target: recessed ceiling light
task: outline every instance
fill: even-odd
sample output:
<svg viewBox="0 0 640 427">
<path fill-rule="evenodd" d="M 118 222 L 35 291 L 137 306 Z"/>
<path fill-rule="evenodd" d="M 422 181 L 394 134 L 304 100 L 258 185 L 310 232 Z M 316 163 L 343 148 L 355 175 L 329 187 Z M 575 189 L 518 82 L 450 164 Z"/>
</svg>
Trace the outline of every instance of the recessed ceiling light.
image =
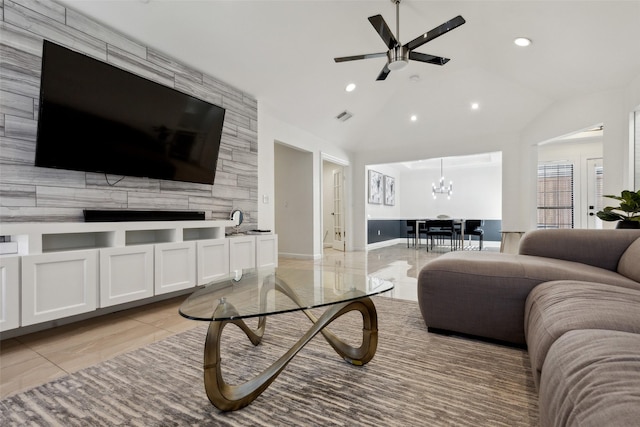
<svg viewBox="0 0 640 427">
<path fill-rule="evenodd" d="M 471 102 L 471 109 L 475 110 L 479 109 L 479 104 L 477 102 L 473 102 L 472 104 Z"/>
<path fill-rule="evenodd" d="M 531 40 L 527 38 L 523 37 L 519 37 L 515 39 L 514 42 L 517 46 L 525 47 L 530 45 L 531 44 Z"/>
<path fill-rule="evenodd" d="M 416 120 L 417 122 L 417 115 L 413 115 L 410 117 L 411 121 L 415 122 Z"/>
<path fill-rule="evenodd" d="M 351 92 L 355 90 L 356 86 L 354 83 L 350 83 L 346 86 L 345 90 L 348 92 Z"/>
</svg>

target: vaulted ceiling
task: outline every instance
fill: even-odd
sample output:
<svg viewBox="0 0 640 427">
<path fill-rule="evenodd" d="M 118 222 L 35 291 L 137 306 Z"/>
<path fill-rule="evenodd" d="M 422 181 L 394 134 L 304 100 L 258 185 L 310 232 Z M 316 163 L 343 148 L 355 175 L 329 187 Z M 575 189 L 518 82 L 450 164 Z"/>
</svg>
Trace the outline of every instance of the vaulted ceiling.
<svg viewBox="0 0 640 427">
<path fill-rule="evenodd" d="M 640 0 L 581 1 L 503 0 L 433 1 L 401 0 L 399 42 L 406 42 L 460 14 L 467 23 L 420 47 L 416 51 L 451 58 L 444 67 L 411 61 L 404 70 L 392 72 L 385 81 L 375 81 L 387 58 L 335 63 L 334 57 L 386 51 L 385 46 L 367 18 L 380 13 L 395 34 L 395 5 L 389 0 L 348 1 L 314 0 L 271 1 L 173 0 L 60 0 L 65 4 L 139 41 L 255 96 L 282 120 L 350 151 L 383 148 L 391 144 L 405 150 L 415 145 L 508 132 L 518 132 L 546 108 L 556 102 L 591 93 L 624 87 L 640 74 Z M 512 43 L 520 35 L 532 39 L 532 45 L 524 49 Z M 334 117 L 346 109 L 354 116 L 344 123 Z M 358 85 L 352 93 L 344 90 L 350 81 Z M 480 104 L 476 111 L 470 107 L 473 102 Z"/>
</svg>

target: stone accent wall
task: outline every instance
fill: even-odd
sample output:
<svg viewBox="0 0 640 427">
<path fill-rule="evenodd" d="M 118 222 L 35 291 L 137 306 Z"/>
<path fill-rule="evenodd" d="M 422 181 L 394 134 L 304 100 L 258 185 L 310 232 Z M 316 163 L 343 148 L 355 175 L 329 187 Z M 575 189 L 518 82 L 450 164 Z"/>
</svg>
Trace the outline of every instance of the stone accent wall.
<svg viewBox="0 0 640 427">
<path fill-rule="evenodd" d="M 49 0 L 0 0 L 0 222 L 75 222 L 83 220 L 82 209 L 161 210 L 204 210 L 208 219 L 227 219 L 232 209 L 242 209 L 246 214 L 242 229 L 257 228 L 257 102 L 253 97 L 214 78 L 180 63 L 149 47 L 140 44 L 70 9 Z M 49 40 L 154 81 L 224 107 L 226 111 L 222 140 L 214 185 L 208 185 L 132 177 L 127 177 L 112 187 L 103 174 L 34 167 L 43 38 Z M 109 175 L 108 180 L 112 183 L 121 177 Z"/>
</svg>

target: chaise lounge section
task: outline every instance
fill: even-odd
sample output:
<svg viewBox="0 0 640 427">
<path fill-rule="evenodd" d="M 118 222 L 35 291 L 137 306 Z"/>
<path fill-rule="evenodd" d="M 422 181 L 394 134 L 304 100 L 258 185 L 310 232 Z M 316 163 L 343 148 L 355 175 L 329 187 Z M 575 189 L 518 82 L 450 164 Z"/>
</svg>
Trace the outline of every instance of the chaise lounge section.
<svg viewBox="0 0 640 427">
<path fill-rule="evenodd" d="M 429 330 L 468 334 L 528 347 L 534 381 L 539 390 L 540 426 L 621 426 L 636 425 L 640 419 L 640 230 L 536 230 L 524 235 L 518 255 L 496 254 L 449 254 L 426 265 L 420 273 L 418 284 L 418 296 L 422 313 Z"/>
<path fill-rule="evenodd" d="M 426 264 L 418 276 L 418 299 L 422 315 L 430 331 L 466 334 L 521 346 L 526 345 L 524 327 L 525 303 L 527 297 L 534 287 L 544 282 L 562 280 L 573 280 L 602 283 L 640 291 L 640 282 L 618 270 L 619 262 L 631 244 L 640 237 L 640 230 L 569 230 L 537 230 L 526 233 L 521 240 L 518 254 L 482 252 L 454 252 L 448 253 Z"/>
</svg>

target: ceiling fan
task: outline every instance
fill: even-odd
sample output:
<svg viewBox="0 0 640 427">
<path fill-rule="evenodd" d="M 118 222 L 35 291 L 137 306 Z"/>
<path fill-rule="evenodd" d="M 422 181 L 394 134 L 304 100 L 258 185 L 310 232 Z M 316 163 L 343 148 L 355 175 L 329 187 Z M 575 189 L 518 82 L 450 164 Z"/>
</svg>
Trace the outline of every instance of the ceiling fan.
<svg viewBox="0 0 640 427">
<path fill-rule="evenodd" d="M 334 59 L 336 63 L 355 60 L 375 58 L 387 55 L 387 62 L 377 78 L 377 80 L 385 80 L 390 72 L 396 70 L 400 70 L 406 66 L 409 60 L 413 60 L 438 65 L 444 65 L 450 59 L 421 53 L 413 50 L 432 40 L 458 27 L 466 22 L 460 15 L 419 36 L 413 40 L 403 45 L 399 44 L 399 10 L 400 0 L 391 0 L 396 6 L 396 37 L 392 32 L 381 15 L 372 16 L 368 18 L 370 22 L 388 48 L 387 52 L 360 55 L 344 57 L 339 57 Z"/>
</svg>

